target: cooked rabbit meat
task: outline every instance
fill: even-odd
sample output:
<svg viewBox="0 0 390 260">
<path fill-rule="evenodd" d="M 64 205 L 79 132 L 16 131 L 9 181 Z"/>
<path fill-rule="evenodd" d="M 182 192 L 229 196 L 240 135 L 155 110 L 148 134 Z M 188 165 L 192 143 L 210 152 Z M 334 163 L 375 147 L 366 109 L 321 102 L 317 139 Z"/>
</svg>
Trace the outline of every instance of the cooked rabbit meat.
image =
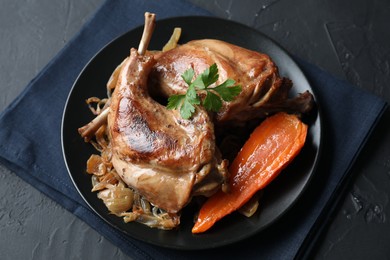
<svg viewBox="0 0 390 260">
<path fill-rule="evenodd" d="M 194 187 L 209 175 L 221 176 L 218 181 L 221 182 L 226 172 L 226 163 L 219 158 L 215 145 L 214 127 L 208 114 L 204 109 L 198 108 L 196 113 L 191 120 L 183 120 L 178 111 L 174 110 L 168 110 L 149 96 L 147 86 L 148 76 L 156 62 L 152 55 L 139 55 L 136 50 L 132 48 L 130 55 L 122 65 L 111 100 L 110 109 L 108 116 L 108 124 L 113 154 L 112 162 L 116 170 L 125 183 L 136 190 L 154 205 L 171 213 L 178 213 L 189 201 Z"/>
<path fill-rule="evenodd" d="M 254 118 L 264 117 L 272 112 L 294 108 L 305 111 L 296 111 L 299 112 L 309 111 L 313 103 L 313 96 L 309 93 L 305 94 L 297 99 L 298 104 L 296 106 L 294 99 L 289 101 L 287 107 L 284 102 L 292 85 L 291 81 L 279 76 L 278 69 L 268 55 L 243 48 L 223 41 L 208 39 L 191 41 L 167 52 L 163 52 L 155 54 L 157 61 L 151 75 L 152 88 L 156 95 L 162 95 L 166 97 L 176 94 L 182 94 L 186 92 L 187 87 L 181 76 L 185 70 L 193 66 L 196 76 L 202 72 L 212 64 L 216 63 L 218 67 L 220 76 L 217 85 L 229 78 L 235 80 L 237 84 L 242 85 L 242 91 L 232 102 L 223 102 L 222 108 L 216 115 L 216 122 L 223 122 L 229 121 L 240 122 L 244 122 Z"/>
</svg>

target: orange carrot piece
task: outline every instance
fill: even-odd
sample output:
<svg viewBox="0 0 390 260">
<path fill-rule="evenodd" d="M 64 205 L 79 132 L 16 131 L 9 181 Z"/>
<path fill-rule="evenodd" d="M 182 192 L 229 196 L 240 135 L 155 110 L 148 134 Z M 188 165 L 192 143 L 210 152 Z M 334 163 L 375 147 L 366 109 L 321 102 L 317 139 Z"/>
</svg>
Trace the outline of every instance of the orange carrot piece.
<svg viewBox="0 0 390 260">
<path fill-rule="evenodd" d="M 226 193 L 219 191 L 208 199 L 201 207 L 196 223 L 192 229 L 192 233 L 201 233 L 206 231 L 217 221 L 241 207 L 258 191 L 270 183 L 295 157 L 300 151 L 305 143 L 307 132 L 307 126 L 299 120 L 297 116 L 284 113 L 281 112 L 270 117 L 265 120 L 255 129 L 234 160 L 229 168 L 230 174 L 230 192 Z"/>
</svg>

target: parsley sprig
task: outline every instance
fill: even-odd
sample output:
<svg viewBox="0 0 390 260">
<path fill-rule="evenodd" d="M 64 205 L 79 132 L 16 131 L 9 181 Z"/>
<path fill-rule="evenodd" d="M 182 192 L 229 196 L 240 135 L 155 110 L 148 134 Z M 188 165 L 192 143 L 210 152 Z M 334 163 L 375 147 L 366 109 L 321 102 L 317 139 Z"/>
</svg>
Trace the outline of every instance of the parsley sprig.
<svg viewBox="0 0 390 260">
<path fill-rule="evenodd" d="M 242 89 L 240 85 L 234 85 L 235 81 L 231 79 L 228 79 L 221 84 L 214 87 L 211 86 L 218 81 L 219 75 L 217 66 L 215 63 L 200 74 L 193 80 L 195 73 L 192 67 L 185 71 L 181 76 L 182 78 L 189 86 L 185 94 L 179 94 L 170 96 L 168 99 L 167 109 L 179 109 L 182 118 L 187 119 L 191 118 L 196 109 L 195 105 L 203 105 L 206 110 L 217 112 L 222 108 L 222 100 L 227 102 L 231 101 L 240 93 Z M 198 94 L 205 91 L 206 95 L 203 101 Z"/>
</svg>

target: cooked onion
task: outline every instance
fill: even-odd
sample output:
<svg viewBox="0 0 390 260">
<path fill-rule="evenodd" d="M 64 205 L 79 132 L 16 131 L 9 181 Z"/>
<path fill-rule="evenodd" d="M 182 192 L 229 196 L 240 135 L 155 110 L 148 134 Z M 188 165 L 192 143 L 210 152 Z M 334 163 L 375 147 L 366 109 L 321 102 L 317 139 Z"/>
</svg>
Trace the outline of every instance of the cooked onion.
<svg viewBox="0 0 390 260">
<path fill-rule="evenodd" d="M 92 179 L 92 183 L 93 189 L 92 187 L 92 192 L 97 191 L 99 191 L 110 187 L 110 185 L 114 185 L 118 183 L 118 179 L 117 175 L 113 172 L 110 172 L 101 177 L 95 176 L 93 176 Z"/>
<path fill-rule="evenodd" d="M 129 210 L 133 206 L 134 194 L 132 190 L 124 186 L 120 181 L 117 185 L 111 185 L 106 189 L 98 193 L 98 198 L 102 199 L 104 203 L 111 213 L 118 215 Z"/>
<path fill-rule="evenodd" d="M 251 217 L 257 210 L 259 205 L 259 200 L 262 195 L 262 191 L 261 191 L 256 194 L 245 204 L 238 210 L 239 213 L 247 217 Z"/>
<path fill-rule="evenodd" d="M 173 32 L 169 40 L 164 46 L 162 50 L 163 52 L 168 51 L 177 47 L 177 44 L 180 38 L 181 34 L 181 28 L 177 27 L 175 27 Z"/>
<path fill-rule="evenodd" d="M 107 98 L 103 99 L 101 99 L 97 97 L 91 97 L 87 99 L 86 102 L 87 103 L 89 108 L 94 115 L 99 115 L 103 109 L 104 107 L 105 109 L 108 100 Z M 94 104 L 95 106 L 95 107 L 93 106 Z"/>
<path fill-rule="evenodd" d="M 86 168 L 87 173 L 94 174 L 92 175 L 99 176 L 104 176 L 102 175 L 106 174 L 107 170 L 106 166 L 104 164 L 101 156 L 94 154 L 92 155 L 91 155 L 87 162 L 87 170 Z"/>
<path fill-rule="evenodd" d="M 121 216 L 123 216 L 126 223 L 134 221 L 136 221 L 152 228 L 157 228 L 165 230 L 169 230 L 174 228 L 178 226 L 180 223 L 180 217 L 178 216 L 173 217 L 167 216 L 156 216 L 131 212 L 126 212 L 121 214 Z"/>
</svg>

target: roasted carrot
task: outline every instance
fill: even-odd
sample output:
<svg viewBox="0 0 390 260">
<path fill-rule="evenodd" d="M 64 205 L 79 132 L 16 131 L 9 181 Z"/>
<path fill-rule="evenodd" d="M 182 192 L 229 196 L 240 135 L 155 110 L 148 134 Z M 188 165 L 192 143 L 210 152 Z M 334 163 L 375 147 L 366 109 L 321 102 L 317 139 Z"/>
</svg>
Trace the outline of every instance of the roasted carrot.
<svg viewBox="0 0 390 260">
<path fill-rule="evenodd" d="M 225 193 L 220 191 L 209 198 L 201 207 L 196 223 L 192 229 L 192 233 L 200 233 L 204 232 L 214 225 L 215 222 L 243 206 L 256 192 L 262 189 L 270 183 L 295 157 L 300 151 L 304 145 L 307 133 L 307 125 L 300 121 L 297 116 L 280 112 L 264 120 L 253 132 L 229 167 L 230 175 L 230 193 Z"/>
</svg>

